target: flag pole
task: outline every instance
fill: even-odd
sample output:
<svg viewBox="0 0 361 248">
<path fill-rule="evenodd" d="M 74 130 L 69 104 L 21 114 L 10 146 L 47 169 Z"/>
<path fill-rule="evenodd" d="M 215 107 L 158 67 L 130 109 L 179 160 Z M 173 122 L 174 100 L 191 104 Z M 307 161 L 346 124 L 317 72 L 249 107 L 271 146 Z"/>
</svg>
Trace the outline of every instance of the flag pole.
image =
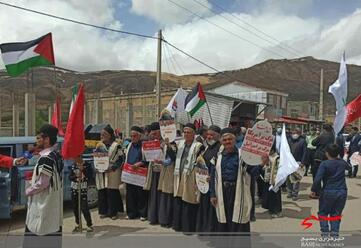
<svg viewBox="0 0 361 248">
<path fill-rule="evenodd" d="M 56 67 L 54 63 L 53 68 L 54 77 L 53 80 L 54 78 L 55 92 L 56 97 L 58 94 L 58 87 L 56 77 Z"/>
<path fill-rule="evenodd" d="M 78 178 L 78 208 L 79 224 L 79 231 L 82 232 L 82 219 L 81 202 L 81 180 L 82 179 Z M 82 173 L 81 171 L 80 173 Z M 80 175 L 81 177 L 81 174 Z"/>
<path fill-rule="evenodd" d="M 209 114 L 212 126 L 214 124 L 213 121 L 212 117 L 209 106 L 207 100 L 206 103 Z"/>
<path fill-rule="evenodd" d="M 187 113 L 188 122 L 192 121 L 191 120 L 191 118 L 189 112 L 185 112 Z"/>
</svg>

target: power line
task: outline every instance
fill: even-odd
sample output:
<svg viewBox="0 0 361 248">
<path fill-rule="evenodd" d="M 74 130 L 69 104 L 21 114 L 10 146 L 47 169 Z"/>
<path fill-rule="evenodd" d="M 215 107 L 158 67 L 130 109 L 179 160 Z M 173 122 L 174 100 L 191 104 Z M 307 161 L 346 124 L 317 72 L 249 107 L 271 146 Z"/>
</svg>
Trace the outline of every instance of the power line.
<svg viewBox="0 0 361 248">
<path fill-rule="evenodd" d="M 178 7 L 190 13 L 207 22 L 223 30 L 226 32 L 238 37 L 239 38 L 249 43 L 262 49 L 271 53 L 275 54 L 280 57 L 283 58 L 288 59 L 278 53 L 263 47 L 238 35 L 235 33 L 226 29 L 219 25 L 212 22 L 201 16 L 197 14 L 191 10 L 171 0 L 167 0 L 172 3 Z M 202 64 L 207 67 L 219 73 L 223 73 L 224 72 L 220 71 L 213 67 L 206 64 L 202 61 L 193 57 L 192 59 L 195 59 Z M 228 77 L 238 81 L 241 82 L 241 81 L 230 76 L 226 74 L 223 75 L 225 75 Z M 311 70 L 310 71 L 311 73 L 319 75 L 317 73 Z M 315 61 L 318 66 L 323 67 L 316 61 Z M 180 52 L 185 52 L 183 51 L 182 51 Z"/>
<path fill-rule="evenodd" d="M 162 55 L 162 59 L 164 59 L 166 63 L 166 67 L 168 68 L 168 72 L 171 73 L 171 69 L 168 62 L 167 56 L 165 56 L 165 53 L 163 57 Z M 162 41 L 162 47 L 165 52 L 165 46 L 166 46 Z"/>
<path fill-rule="evenodd" d="M 166 40 L 163 39 L 163 43 L 164 41 L 165 43 L 173 48 L 178 51 L 185 55 L 201 64 L 206 67 L 216 72 L 220 73 L 222 72 L 217 69 L 209 65 L 197 58 L 184 51 L 172 44 Z"/>
<path fill-rule="evenodd" d="M 166 54 L 167 53 L 169 59 L 174 69 L 174 73 L 177 74 L 178 70 L 179 72 L 184 74 L 183 70 L 182 70 L 178 64 L 177 66 L 175 60 L 172 56 L 171 52 L 170 52 L 167 44 L 166 43 L 162 43 L 164 44 L 164 49 Z"/>
<path fill-rule="evenodd" d="M 237 34 L 207 19 L 201 16 L 189 9 L 171 0 L 167 0 L 170 2 L 180 8 L 194 15 L 208 23 L 215 26 L 232 35 L 237 37 L 242 40 L 247 42 L 261 49 L 278 56 L 278 57 L 285 58 L 284 56 L 278 53 L 266 48 L 259 45 Z"/>
<path fill-rule="evenodd" d="M 292 50 L 296 52 L 297 53 L 302 55 L 302 52 L 301 52 L 297 50 L 292 47 L 285 44 L 282 44 L 282 41 L 279 40 L 270 35 L 263 31 L 251 24 L 243 20 L 243 19 L 236 15 L 231 13 L 229 13 L 232 16 L 248 26 L 252 28 L 260 33 L 273 40 L 281 45 L 282 45 L 285 47 L 287 47 Z M 212 5 L 213 5 L 219 9 L 223 11 L 228 13 L 230 11 L 227 11 L 226 9 L 219 5 L 213 2 L 212 1 Z M 195 1 L 197 0 L 193 0 Z"/>
<path fill-rule="evenodd" d="M 168 52 L 171 56 L 171 59 L 174 60 L 174 61 L 177 66 L 179 70 L 182 74 L 183 75 L 185 75 L 186 74 L 180 65 L 177 61 L 175 57 L 174 58 L 170 50 L 170 49 L 167 45 L 165 46 L 168 51 Z"/>
<path fill-rule="evenodd" d="M 231 23 L 248 32 L 262 40 L 268 42 L 269 44 L 278 46 L 289 53 L 294 54 L 292 55 L 300 56 L 299 54 L 287 48 L 282 46 L 281 42 L 276 40 L 279 44 L 278 44 L 273 41 L 268 40 L 270 39 L 266 39 L 257 33 L 240 25 L 240 24 L 230 19 L 223 15 L 218 14 L 209 7 L 202 3 L 197 0 L 192 0 L 201 6 L 207 9 L 212 12 L 212 13 L 221 17 Z M 239 18 L 236 15 L 229 13 L 231 16 Z M 273 37 L 272 40 L 274 40 Z M 267 34 L 266 36 L 268 37 Z"/>
<path fill-rule="evenodd" d="M 193 56 L 187 52 L 184 51 L 166 40 L 163 39 L 162 41 L 174 49 L 180 52 L 190 58 L 208 68 L 220 74 L 222 74 L 227 77 L 235 81 L 237 81 L 242 83 L 249 84 L 247 83 L 242 81 L 237 78 L 231 76 L 227 74 L 223 71 L 221 71 L 214 67 Z"/>
<path fill-rule="evenodd" d="M 37 14 L 60 20 L 71 22 L 77 24 L 96 28 L 108 31 L 120 33 L 128 35 L 136 36 L 146 38 L 153 39 L 157 40 L 159 38 L 157 37 L 132 32 L 109 28 L 106 27 L 93 24 L 87 23 L 80 21 L 50 14 L 43 12 L 19 6 L 6 3 L 0 1 L 0 4 L 6 6 Z"/>
<path fill-rule="evenodd" d="M 68 18 L 58 16 L 39 11 L 19 6 L 6 3 L 0 1 L 0 4 L 6 6 L 33 13 L 64 21 L 71 22 L 77 24 L 109 31 L 129 35 L 158 40 L 158 37 L 141 34 L 132 32 L 119 30 L 93 24 L 83 22 Z M 262 47 L 222 27 L 210 21 L 188 9 L 170 0 L 167 0 L 180 8 L 181 8 L 187 11 L 205 21 L 233 35 L 262 49 L 277 55 L 283 58 L 283 56 L 279 54 L 268 49 Z M 198 59 L 165 40 L 163 38 L 163 41 L 173 48 L 206 67 L 218 73 L 223 73 L 223 72 L 213 67 Z M 224 74 L 228 77 L 241 82 L 240 80 L 234 78 L 229 76 L 230 75 Z"/>
</svg>

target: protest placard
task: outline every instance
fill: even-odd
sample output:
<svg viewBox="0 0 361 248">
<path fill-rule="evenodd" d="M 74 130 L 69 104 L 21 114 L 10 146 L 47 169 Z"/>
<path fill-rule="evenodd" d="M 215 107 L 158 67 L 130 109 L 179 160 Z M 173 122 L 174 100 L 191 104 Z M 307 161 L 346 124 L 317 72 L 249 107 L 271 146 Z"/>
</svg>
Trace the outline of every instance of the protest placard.
<svg viewBox="0 0 361 248">
<path fill-rule="evenodd" d="M 97 171 L 101 172 L 105 172 L 109 167 L 109 157 L 107 153 L 95 153 L 94 156 L 94 166 Z"/>
<path fill-rule="evenodd" d="M 254 125 L 252 129 L 248 129 L 244 140 L 241 149 L 241 157 L 246 164 L 251 165 L 260 165 L 262 162 L 262 156 L 268 155 L 272 146 L 273 142 L 272 127 L 270 123 L 266 121 L 259 121 Z"/>
<path fill-rule="evenodd" d="M 208 170 L 202 169 L 197 169 L 195 173 L 196 177 L 196 182 L 198 190 L 203 194 L 204 194 L 208 193 L 209 189 L 209 185 L 208 178 L 209 177 Z"/>
<path fill-rule="evenodd" d="M 155 160 L 160 160 L 164 159 L 163 150 L 162 152 L 160 141 L 158 140 L 153 140 L 149 141 L 143 141 L 142 143 L 142 147 L 143 151 L 146 161 L 151 162 Z"/>
<path fill-rule="evenodd" d="M 124 164 L 123 165 L 121 179 L 122 182 L 134 185 L 143 187 L 145 185 L 147 174 L 147 168 L 143 167 L 139 167 L 135 169 L 130 164 L 126 163 Z"/>
<path fill-rule="evenodd" d="M 161 116 L 159 120 L 161 135 L 163 139 L 164 140 L 168 139 L 170 141 L 168 142 L 173 142 L 176 138 L 176 129 L 177 131 L 175 120 L 167 110 L 163 110 L 161 113 Z"/>
</svg>

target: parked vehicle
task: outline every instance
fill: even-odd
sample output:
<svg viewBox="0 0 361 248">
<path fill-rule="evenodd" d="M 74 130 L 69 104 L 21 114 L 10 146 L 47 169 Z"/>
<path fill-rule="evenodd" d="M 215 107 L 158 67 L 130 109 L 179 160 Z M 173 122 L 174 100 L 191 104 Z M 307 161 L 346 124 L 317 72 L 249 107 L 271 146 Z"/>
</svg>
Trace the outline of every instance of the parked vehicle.
<svg viewBox="0 0 361 248">
<path fill-rule="evenodd" d="M 14 167 L 11 169 L 0 169 L 0 219 L 6 219 L 11 217 L 13 210 L 17 209 L 26 208 L 27 200 L 25 193 L 26 184 L 28 184 L 32 177 L 33 170 L 36 160 L 35 162 L 32 158 L 27 165 L 19 167 Z M 33 146 L 36 141 L 35 135 L 30 137 L 0 137 L 0 154 L 7 155 L 15 158 L 27 155 L 29 147 Z M 64 172 L 63 176 L 64 184 L 64 201 L 71 201 L 71 193 L 69 176 L 72 163 L 70 160 L 64 160 Z M 94 176 L 89 180 L 88 197 L 89 206 L 93 207 L 97 206 L 98 197 L 95 185 L 95 171 Z M 84 160 L 87 160 L 93 167 L 92 157 L 88 154 L 84 154 Z M 58 138 L 59 150 L 63 141 L 63 138 Z"/>
</svg>

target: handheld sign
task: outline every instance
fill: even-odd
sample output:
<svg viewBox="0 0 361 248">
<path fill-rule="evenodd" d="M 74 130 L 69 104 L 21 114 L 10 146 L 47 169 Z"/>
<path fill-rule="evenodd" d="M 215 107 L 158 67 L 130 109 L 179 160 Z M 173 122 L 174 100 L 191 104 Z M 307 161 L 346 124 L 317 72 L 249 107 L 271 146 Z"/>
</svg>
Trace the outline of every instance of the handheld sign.
<svg viewBox="0 0 361 248">
<path fill-rule="evenodd" d="M 123 166 L 122 170 L 121 179 L 122 182 L 138 186 L 142 187 L 145 185 L 147 174 L 147 168 L 143 167 L 140 167 L 136 169 L 133 168 L 131 164 L 125 163 Z"/>
<path fill-rule="evenodd" d="M 142 143 L 142 147 L 143 151 L 146 161 L 151 162 L 157 159 L 162 159 L 163 155 L 163 152 L 161 148 L 160 141 L 158 140 L 154 140 L 150 141 L 143 141 Z"/>
<path fill-rule="evenodd" d="M 207 179 L 209 177 L 208 172 L 208 170 L 202 169 L 197 169 L 195 173 L 196 178 L 196 182 L 198 190 L 203 194 L 204 194 L 208 193 L 209 189 L 209 183 Z"/>
<path fill-rule="evenodd" d="M 266 121 L 259 121 L 254 125 L 252 129 L 248 129 L 240 151 L 241 157 L 246 164 L 251 165 L 260 165 L 262 162 L 262 156 L 268 155 L 272 146 L 273 142 L 272 127 L 270 123 Z"/>
<path fill-rule="evenodd" d="M 361 154 L 360 156 L 359 152 L 354 152 L 350 159 L 351 166 L 352 165 L 361 165 Z"/>
<path fill-rule="evenodd" d="M 109 161 L 109 157 L 107 153 L 94 153 L 94 165 L 95 169 L 99 171 L 100 172 L 104 172 L 109 169 L 109 165 L 110 165 Z"/>
<path fill-rule="evenodd" d="M 168 110 L 165 109 L 161 112 L 159 121 L 160 127 L 161 135 L 164 140 L 168 138 L 169 142 L 173 142 L 176 138 L 176 124 L 174 118 L 173 118 Z"/>
</svg>

